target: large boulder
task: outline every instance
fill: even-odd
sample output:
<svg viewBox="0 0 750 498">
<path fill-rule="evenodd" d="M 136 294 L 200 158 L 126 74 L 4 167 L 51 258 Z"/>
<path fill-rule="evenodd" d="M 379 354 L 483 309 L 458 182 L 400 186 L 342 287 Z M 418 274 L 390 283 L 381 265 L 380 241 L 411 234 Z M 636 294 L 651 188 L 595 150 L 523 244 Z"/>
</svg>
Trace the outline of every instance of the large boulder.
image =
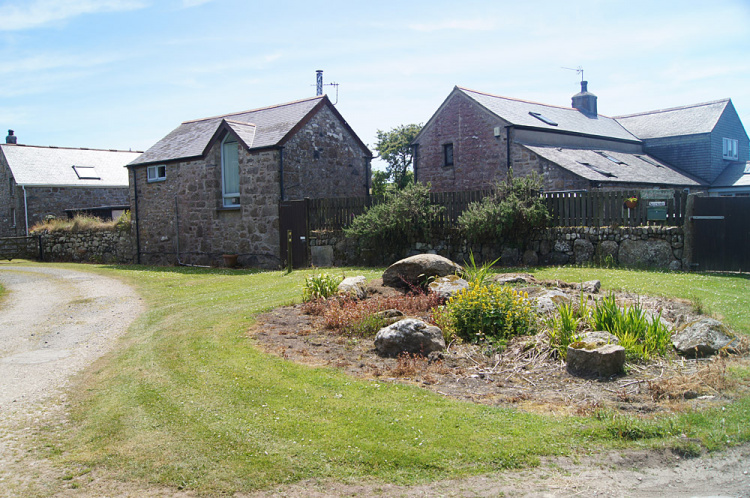
<svg viewBox="0 0 750 498">
<path fill-rule="evenodd" d="M 571 344 L 567 349 L 567 366 L 569 371 L 575 375 L 608 377 L 619 374 L 624 372 L 625 355 L 625 351 L 624 347 L 613 344 L 607 344 L 597 347 L 595 343 L 587 343 L 582 341 Z"/>
<path fill-rule="evenodd" d="M 384 285 L 392 287 L 406 287 L 410 284 L 416 286 L 421 286 L 426 284 L 430 278 L 437 277 L 441 277 L 462 272 L 463 268 L 459 265 L 444 257 L 433 254 L 420 254 L 403 259 L 394 263 L 386 269 L 383 275 L 383 281 Z"/>
<path fill-rule="evenodd" d="M 364 299 L 367 294 L 366 290 L 367 280 L 364 276 L 357 276 L 353 277 L 347 277 L 337 286 L 338 294 L 357 299 Z"/>
<path fill-rule="evenodd" d="M 425 356 L 434 351 L 443 351 L 446 346 L 441 329 L 417 319 L 407 318 L 379 330 L 375 338 L 375 346 L 379 354 L 386 356 L 397 356 L 403 353 L 420 354 Z"/>
<path fill-rule="evenodd" d="M 591 261 L 594 253 L 594 248 L 593 244 L 589 241 L 585 239 L 576 239 L 573 244 L 574 258 L 574 262 L 577 264 L 587 263 Z"/>
<path fill-rule="evenodd" d="M 433 292 L 442 298 L 447 300 L 460 291 L 469 288 L 469 284 L 468 281 L 454 274 L 443 277 L 438 277 L 430 283 L 428 287 L 431 292 Z"/>
<path fill-rule="evenodd" d="M 670 243 L 664 240 L 655 239 L 643 240 L 633 240 L 627 239 L 620 243 L 618 254 L 619 262 L 624 265 L 629 266 L 642 266 L 658 268 L 669 268 L 670 264 L 675 260 Z"/>
<path fill-rule="evenodd" d="M 734 352 L 737 339 L 735 335 L 724 325 L 720 322 L 711 318 L 706 317 L 686 324 L 672 336 L 672 342 L 677 352 L 685 356 L 692 357 L 704 357 L 713 355 L 726 348 L 729 352 Z"/>
</svg>

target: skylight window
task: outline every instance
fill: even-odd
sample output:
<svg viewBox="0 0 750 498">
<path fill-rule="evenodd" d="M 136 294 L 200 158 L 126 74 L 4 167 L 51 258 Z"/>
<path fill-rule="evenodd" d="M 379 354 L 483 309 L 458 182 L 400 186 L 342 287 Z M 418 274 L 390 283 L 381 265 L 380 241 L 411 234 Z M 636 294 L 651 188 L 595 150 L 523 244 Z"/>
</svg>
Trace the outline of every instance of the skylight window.
<svg viewBox="0 0 750 498">
<path fill-rule="evenodd" d="M 662 165 L 656 162 L 647 156 L 640 155 L 636 155 L 639 159 L 652 165 L 658 167 L 662 167 Z"/>
<path fill-rule="evenodd" d="M 612 162 L 619 165 L 626 165 L 628 164 L 624 162 L 602 151 L 597 151 L 598 154 Z"/>
<path fill-rule="evenodd" d="M 73 168 L 79 179 L 84 180 L 101 180 L 101 177 L 97 173 L 94 166 L 75 166 L 74 164 Z"/>
<path fill-rule="evenodd" d="M 615 178 L 616 176 L 615 174 L 611 173 L 589 163 L 584 162 L 580 162 L 578 163 L 592 170 L 593 171 L 602 175 L 609 178 Z"/>
<path fill-rule="evenodd" d="M 746 163 L 744 170 L 744 174 L 750 174 L 750 162 Z"/>
<path fill-rule="evenodd" d="M 558 126 L 558 123 L 537 112 L 529 112 L 529 116 L 530 115 L 543 122 L 549 125 L 554 126 Z"/>
</svg>

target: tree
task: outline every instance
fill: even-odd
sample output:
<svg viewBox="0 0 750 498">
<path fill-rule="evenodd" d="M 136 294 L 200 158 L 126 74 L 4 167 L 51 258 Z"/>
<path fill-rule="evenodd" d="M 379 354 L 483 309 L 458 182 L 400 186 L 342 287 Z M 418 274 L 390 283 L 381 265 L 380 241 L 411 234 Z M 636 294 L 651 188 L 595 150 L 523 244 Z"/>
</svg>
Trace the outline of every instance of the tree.
<svg viewBox="0 0 750 498">
<path fill-rule="evenodd" d="M 396 186 L 400 190 L 404 188 L 413 181 L 413 174 L 409 170 L 413 162 L 413 151 L 411 145 L 412 142 L 422 128 L 422 124 L 410 124 L 406 125 L 401 125 L 389 131 L 385 132 L 381 130 L 377 130 L 377 141 L 375 148 L 381 158 L 388 163 L 386 170 L 388 177 Z"/>
</svg>

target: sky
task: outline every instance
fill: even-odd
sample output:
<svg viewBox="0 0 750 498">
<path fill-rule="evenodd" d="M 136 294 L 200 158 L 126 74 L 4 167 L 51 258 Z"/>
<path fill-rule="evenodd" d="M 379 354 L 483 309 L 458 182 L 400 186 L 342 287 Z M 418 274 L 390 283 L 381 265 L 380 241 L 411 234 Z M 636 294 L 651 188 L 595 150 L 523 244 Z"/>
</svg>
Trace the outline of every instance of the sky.
<svg viewBox="0 0 750 498">
<path fill-rule="evenodd" d="M 567 107 L 580 88 L 580 68 L 591 92 L 597 95 L 599 114 L 613 116 L 699 103 L 730 97 L 746 127 L 750 126 L 750 0 L 610 0 L 367 1 L 121 0 L 0 0 L 0 131 L 13 129 L 21 144 L 132 150 L 146 150 L 184 121 L 278 104 L 315 96 L 315 70 L 324 70 L 325 91 L 360 138 L 373 150 L 378 130 L 389 130 L 405 123 L 426 123 L 456 85 L 487 93 Z"/>
</svg>

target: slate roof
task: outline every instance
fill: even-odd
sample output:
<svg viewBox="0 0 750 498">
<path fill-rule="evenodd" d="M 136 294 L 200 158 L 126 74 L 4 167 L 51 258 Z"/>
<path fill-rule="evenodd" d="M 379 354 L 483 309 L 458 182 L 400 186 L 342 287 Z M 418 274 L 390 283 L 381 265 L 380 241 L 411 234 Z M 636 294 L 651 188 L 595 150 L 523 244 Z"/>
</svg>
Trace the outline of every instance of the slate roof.
<svg viewBox="0 0 750 498">
<path fill-rule="evenodd" d="M 730 102 L 730 98 L 710 102 L 615 117 L 617 121 L 634 135 L 643 140 L 656 138 L 710 133 L 714 129 L 726 107 Z"/>
<path fill-rule="evenodd" d="M 581 149 L 545 146 L 534 146 L 526 145 L 527 148 L 542 157 L 579 176 L 592 181 L 611 183 L 629 183 L 682 186 L 699 186 L 703 183 L 648 155 L 610 151 L 599 149 Z M 622 163 L 618 164 L 604 156 L 608 156 Z"/>
<path fill-rule="evenodd" d="M 472 90 L 456 86 L 456 90 L 463 93 L 497 116 L 507 121 L 513 125 L 534 128 L 545 131 L 558 132 L 564 132 L 611 139 L 630 141 L 635 143 L 639 142 L 638 138 L 628 131 L 619 123 L 615 119 L 601 115 L 595 116 L 589 116 L 574 108 L 561 107 L 498 96 Z M 549 124 L 529 113 L 537 113 L 557 125 Z"/>
<path fill-rule="evenodd" d="M 750 187 L 750 162 L 744 163 L 736 162 L 727 166 L 717 179 L 712 183 L 711 187 L 719 187 L 723 188 L 728 187 Z"/>
<path fill-rule="evenodd" d="M 201 157 L 220 126 L 225 122 L 249 148 L 262 148 L 280 145 L 291 131 L 301 122 L 319 105 L 329 100 L 324 95 L 288 103 L 246 111 L 184 122 L 130 164 L 135 165 Z"/>
<path fill-rule="evenodd" d="M 76 148 L 50 147 L 14 144 L 0 144 L 0 149 L 5 157 L 17 185 L 35 186 L 110 187 L 128 187 L 128 174 L 125 166 L 131 161 L 139 156 L 139 152 Z M 73 166 L 82 167 L 76 172 Z M 94 166 L 93 170 L 85 167 Z"/>
</svg>

